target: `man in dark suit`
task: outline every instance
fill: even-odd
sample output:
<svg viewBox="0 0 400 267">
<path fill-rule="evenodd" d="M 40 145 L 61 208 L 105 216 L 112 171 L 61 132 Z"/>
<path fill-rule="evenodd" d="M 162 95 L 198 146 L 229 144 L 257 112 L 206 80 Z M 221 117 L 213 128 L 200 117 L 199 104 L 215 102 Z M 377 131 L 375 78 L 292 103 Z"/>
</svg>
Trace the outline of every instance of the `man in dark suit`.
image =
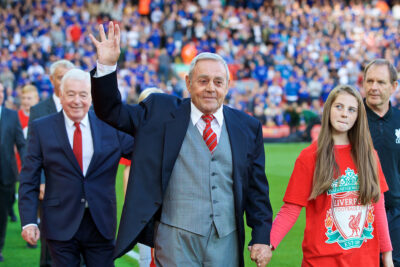
<svg viewBox="0 0 400 267">
<path fill-rule="evenodd" d="M 135 144 L 129 181 L 117 240 L 115 256 L 119 257 L 128 251 L 138 242 L 154 246 L 157 265 L 162 266 L 243 266 L 244 233 L 245 234 L 243 217 L 246 212 L 247 223 L 252 229 L 252 239 L 249 245 L 251 257 L 260 266 L 265 266 L 272 256 L 269 244 L 272 213 L 268 193 L 268 185 L 265 173 L 265 160 L 261 124 L 255 119 L 241 112 L 222 105 L 229 87 L 229 73 L 226 63 L 220 56 L 210 53 L 202 53 L 192 61 L 186 83 L 192 98 L 182 100 L 170 95 L 154 94 L 150 96 L 139 105 L 132 106 L 123 104 L 117 86 L 116 65 L 120 52 L 119 44 L 120 36 L 119 27 L 111 22 L 107 38 L 102 25 L 100 25 L 100 41 L 89 35 L 97 50 L 98 60 L 97 69 L 92 71 L 92 91 L 94 108 L 98 117 L 120 130 L 134 134 Z"/>
<path fill-rule="evenodd" d="M 33 121 L 39 118 L 55 113 L 60 112 L 62 108 L 59 97 L 60 91 L 60 87 L 61 81 L 66 72 L 75 67 L 70 61 L 63 59 L 64 60 L 59 60 L 51 64 L 50 69 L 50 80 L 53 86 L 53 95 L 42 101 L 31 108 L 30 111 L 29 121 L 28 125 L 30 126 Z M 40 238 L 41 242 L 40 267 L 51 267 L 51 261 L 50 253 L 48 250 L 43 232 Z M 42 172 L 39 198 L 42 202 L 45 188 L 45 177 L 43 172 Z M 39 204 L 39 212 L 41 215 L 41 204 Z M 39 229 L 41 226 L 39 224 Z"/>
<path fill-rule="evenodd" d="M 30 127 L 26 160 L 20 175 L 19 202 L 23 238 L 31 244 L 35 244 L 40 235 L 36 222 L 41 169 L 45 171 L 46 179 L 46 189 L 43 200 L 42 230 L 45 235 L 55 266 L 80 266 L 80 252 L 88 266 L 113 266 L 112 254 L 114 249 L 114 240 L 116 228 L 116 209 L 115 178 L 120 156 L 130 156 L 133 143 L 133 138 L 114 129 L 98 119 L 92 112 L 88 112 L 91 104 L 90 85 L 90 78 L 89 74 L 78 69 L 71 69 L 62 79 L 60 95 L 60 100 L 63 108 L 61 112 L 33 121 Z"/>
<path fill-rule="evenodd" d="M 4 99 L 4 88 L 2 84 L 0 84 L 0 262 L 3 261 L 2 251 L 4 244 L 9 211 L 15 190 L 15 186 L 17 174 L 17 168 L 14 150 L 14 146 L 16 145 L 22 160 L 24 155 L 25 140 L 23 134 L 22 128 L 18 118 L 17 112 L 6 108 L 2 106 Z"/>
</svg>

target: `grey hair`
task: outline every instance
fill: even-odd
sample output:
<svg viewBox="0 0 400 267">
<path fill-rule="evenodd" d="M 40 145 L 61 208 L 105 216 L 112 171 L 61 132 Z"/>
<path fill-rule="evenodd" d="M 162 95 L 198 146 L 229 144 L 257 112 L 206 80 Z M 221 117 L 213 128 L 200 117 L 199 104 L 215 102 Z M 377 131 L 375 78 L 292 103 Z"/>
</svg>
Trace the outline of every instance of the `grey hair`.
<svg viewBox="0 0 400 267">
<path fill-rule="evenodd" d="M 364 81 L 366 77 L 366 74 L 369 68 L 374 65 L 381 66 L 387 66 L 389 73 L 390 83 L 392 84 L 397 81 L 398 77 L 398 74 L 394 66 L 386 59 L 385 59 L 380 58 L 376 59 L 367 64 L 364 70 Z"/>
<path fill-rule="evenodd" d="M 63 77 L 61 81 L 60 90 L 62 93 L 66 82 L 69 80 L 75 80 L 82 81 L 89 85 L 89 87 L 91 86 L 91 82 L 90 75 L 89 73 L 79 69 L 75 68 L 69 70 Z"/>
<path fill-rule="evenodd" d="M 70 69 L 75 68 L 74 64 L 71 62 L 67 60 L 63 59 L 64 60 L 59 60 L 51 64 L 50 67 L 49 72 L 50 70 L 50 76 L 52 76 L 56 70 L 57 68 L 62 67 L 68 69 Z"/>
<path fill-rule="evenodd" d="M 188 74 L 189 78 L 189 81 L 192 82 L 192 77 L 194 68 L 197 62 L 201 60 L 207 60 L 205 59 L 214 60 L 222 63 L 225 69 L 227 76 L 227 83 L 230 79 L 230 77 L 229 70 L 227 64 L 223 58 L 219 55 L 214 53 L 206 52 L 204 52 L 199 54 L 191 61 Z"/>
</svg>

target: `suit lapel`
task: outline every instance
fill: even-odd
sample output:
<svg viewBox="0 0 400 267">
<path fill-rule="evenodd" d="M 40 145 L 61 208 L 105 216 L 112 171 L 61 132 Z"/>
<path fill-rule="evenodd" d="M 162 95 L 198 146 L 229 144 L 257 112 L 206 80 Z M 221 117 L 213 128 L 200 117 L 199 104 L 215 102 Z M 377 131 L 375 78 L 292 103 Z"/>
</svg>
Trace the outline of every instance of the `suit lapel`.
<svg viewBox="0 0 400 267">
<path fill-rule="evenodd" d="M 63 112 L 62 111 L 57 114 L 55 122 L 54 129 L 56 136 L 57 139 L 64 152 L 65 153 L 67 158 L 78 172 L 83 176 L 83 174 L 77 160 L 76 159 L 68 139 Z"/>
<path fill-rule="evenodd" d="M 96 160 L 96 159 L 99 154 L 99 149 L 102 149 L 101 139 L 102 130 L 101 132 L 101 126 L 98 120 L 95 116 L 93 112 L 89 111 L 88 113 L 90 126 L 91 128 L 91 132 L 93 143 L 93 153 L 88 169 L 86 173 L 86 176 L 88 176 L 94 167 Z"/>
<path fill-rule="evenodd" d="M 165 125 L 164 146 L 163 156 L 162 173 L 162 182 L 163 192 L 165 192 L 168 182 L 183 142 L 188 126 L 190 119 L 190 99 L 185 99 L 183 103 L 177 109 L 170 113 L 171 120 L 167 121 Z"/>
</svg>

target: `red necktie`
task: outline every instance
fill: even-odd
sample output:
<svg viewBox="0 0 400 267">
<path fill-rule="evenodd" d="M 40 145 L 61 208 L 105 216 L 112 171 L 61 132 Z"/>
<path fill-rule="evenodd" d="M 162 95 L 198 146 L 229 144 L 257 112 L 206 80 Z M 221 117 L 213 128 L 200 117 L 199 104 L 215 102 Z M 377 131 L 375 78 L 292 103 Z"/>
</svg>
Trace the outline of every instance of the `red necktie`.
<svg viewBox="0 0 400 267">
<path fill-rule="evenodd" d="M 205 121 L 206 125 L 204 130 L 203 133 L 203 138 L 211 153 L 211 155 L 214 151 L 217 145 L 217 137 L 216 133 L 212 130 L 211 125 L 211 123 L 214 118 L 214 116 L 212 115 L 203 115 L 201 118 Z"/>
<path fill-rule="evenodd" d="M 83 170 L 82 157 L 82 133 L 80 127 L 80 123 L 75 122 L 74 125 L 76 128 L 74 132 L 73 141 L 73 152 L 78 162 L 81 169 L 82 170 Z"/>
</svg>

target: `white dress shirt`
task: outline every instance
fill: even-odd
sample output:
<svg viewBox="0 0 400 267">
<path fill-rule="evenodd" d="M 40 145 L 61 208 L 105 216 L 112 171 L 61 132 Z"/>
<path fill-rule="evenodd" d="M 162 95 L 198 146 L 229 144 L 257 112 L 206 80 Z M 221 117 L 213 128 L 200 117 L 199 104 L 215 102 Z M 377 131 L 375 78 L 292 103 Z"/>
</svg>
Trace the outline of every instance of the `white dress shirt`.
<svg viewBox="0 0 400 267">
<path fill-rule="evenodd" d="M 82 120 L 80 123 L 80 126 L 82 134 L 82 161 L 83 175 L 85 176 L 92 158 L 94 150 L 93 145 L 93 140 L 91 132 L 91 129 L 87 113 L 86 115 Z M 64 110 L 63 112 L 65 121 L 65 125 L 68 137 L 68 139 L 72 149 L 73 149 L 73 138 L 75 129 L 74 122 L 70 119 L 68 117 L 65 112 Z"/>
<path fill-rule="evenodd" d="M 191 115 L 190 113 L 192 123 L 196 126 L 202 136 L 203 136 L 203 132 L 206 126 L 206 122 L 200 117 L 204 114 L 191 102 Z M 221 105 L 221 107 L 213 114 L 215 118 L 212 120 L 211 125 L 212 130 L 216 133 L 217 137 L 217 141 L 218 143 L 221 135 L 222 127 L 224 121 L 223 110 L 223 105 Z"/>
<path fill-rule="evenodd" d="M 58 97 L 53 93 L 52 97 L 56 107 L 57 112 L 60 112 L 62 109 L 62 107 L 59 97 Z"/>
</svg>

